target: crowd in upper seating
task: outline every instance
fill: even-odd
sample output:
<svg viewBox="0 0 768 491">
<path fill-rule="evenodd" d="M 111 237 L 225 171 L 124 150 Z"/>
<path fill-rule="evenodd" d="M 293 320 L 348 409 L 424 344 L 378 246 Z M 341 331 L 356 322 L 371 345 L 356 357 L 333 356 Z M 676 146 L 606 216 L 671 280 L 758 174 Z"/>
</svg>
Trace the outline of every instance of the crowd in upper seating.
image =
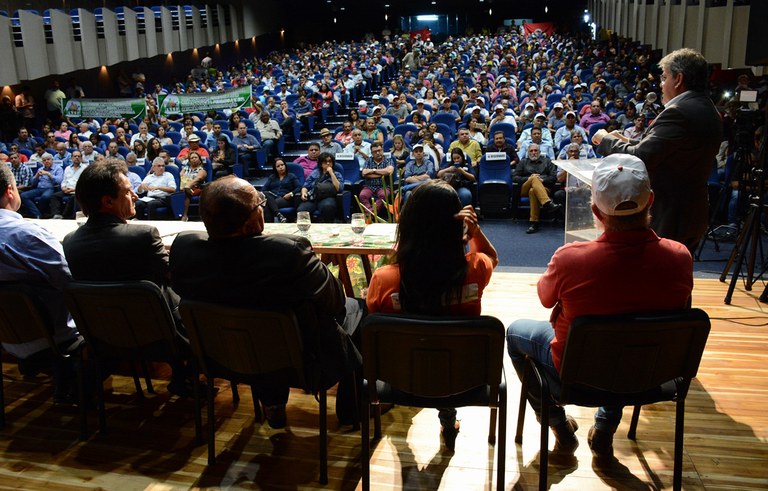
<svg viewBox="0 0 768 491">
<path fill-rule="evenodd" d="M 476 201 L 476 191 L 472 191 L 481 158 L 487 152 L 503 152 L 508 158 L 512 174 L 520 161 L 532 158 L 531 148 L 538 150 L 537 159 L 590 158 L 596 155 L 590 137 L 599 129 L 617 130 L 637 140 L 660 111 L 659 70 L 648 47 L 613 36 L 597 41 L 585 36 L 527 34 L 513 31 L 486 36 L 450 37 L 437 44 L 419 37 L 388 39 L 366 43 L 325 43 L 299 50 L 277 51 L 227 67 L 216 68 L 209 58 L 182 81 L 168 86 L 158 83 L 149 91 L 142 73 L 123 80 L 135 97 L 146 97 L 147 111 L 142 122 L 117 118 L 74 120 L 63 119 L 55 104 L 63 98 L 84 96 L 83 90 L 72 80 L 64 91 L 55 82 L 44 95 L 47 120 L 36 127 L 34 98 L 26 86 L 13 100 L 6 96 L 0 104 L 3 119 L 0 159 L 27 165 L 35 172 L 42 164 L 45 154 L 53 155 L 53 166 L 67 166 L 69 153 L 78 149 L 84 165 L 102 157 L 125 160 L 139 179 L 161 158 L 166 166 L 184 168 L 191 152 L 203 158 L 207 179 L 231 173 L 248 176 L 270 167 L 274 157 L 281 154 L 286 139 L 299 141 L 301 135 L 322 127 L 329 115 L 350 115 L 341 127 L 323 129 L 321 151 L 335 155 L 353 153 L 361 172 L 372 164 L 371 143 L 378 142 L 402 179 L 412 162 L 422 165 L 418 152 L 433 166 L 428 175 L 447 180 L 458 189 L 464 203 Z M 165 94 L 212 92 L 245 85 L 252 85 L 252 106 L 239 111 L 223 110 L 165 116 L 159 115 L 157 98 Z M 306 156 L 298 160 L 308 178 L 317 161 Z M 19 184 L 32 190 L 42 183 L 36 174 Z M 759 87 L 748 78 L 738 88 Z M 766 95 L 764 79 L 759 86 L 763 102 Z M 457 164 L 467 172 L 453 176 Z M 729 125 L 733 119 L 726 113 L 724 124 Z M 456 148 L 465 155 L 452 157 Z M 43 201 L 40 211 L 49 208 Z"/>
</svg>

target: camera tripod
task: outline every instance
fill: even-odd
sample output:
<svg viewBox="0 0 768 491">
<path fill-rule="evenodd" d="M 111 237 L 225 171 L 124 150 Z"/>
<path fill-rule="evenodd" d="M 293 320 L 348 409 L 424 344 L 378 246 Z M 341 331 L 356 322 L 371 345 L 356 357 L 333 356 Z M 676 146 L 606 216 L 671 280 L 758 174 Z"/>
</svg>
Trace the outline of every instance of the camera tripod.
<svg viewBox="0 0 768 491">
<path fill-rule="evenodd" d="M 730 304 L 739 275 L 744 274 L 745 289 L 751 292 L 753 284 L 761 278 L 768 268 L 765 264 L 762 240 L 761 219 L 766 204 L 763 199 L 766 191 L 765 183 L 767 166 L 766 157 L 765 131 L 768 130 L 768 122 L 763 128 L 763 141 L 760 146 L 759 155 L 755 167 L 751 170 L 752 177 L 750 186 L 742 192 L 750 191 L 748 202 L 749 209 L 744 222 L 728 261 L 720 277 L 720 282 L 725 282 L 729 271 L 733 267 L 730 283 L 724 300 L 724 304 Z M 767 301 L 768 288 L 760 297 L 760 301 Z M 757 263 L 759 253 L 759 266 L 763 269 L 755 276 Z M 747 270 L 742 274 L 742 270 L 745 260 L 747 261 Z"/>
</svg>

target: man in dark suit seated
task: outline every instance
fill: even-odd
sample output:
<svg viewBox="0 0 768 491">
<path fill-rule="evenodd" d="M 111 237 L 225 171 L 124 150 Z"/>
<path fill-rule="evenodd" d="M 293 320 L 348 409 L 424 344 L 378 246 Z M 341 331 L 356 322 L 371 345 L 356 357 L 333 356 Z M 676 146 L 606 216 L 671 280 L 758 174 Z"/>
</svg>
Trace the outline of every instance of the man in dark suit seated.
<svg viewBox="0 0 768 491">
<path fill-rule="evenodd" d="M 264 227 L 263 206 L 266 200 L 250 183 L 232 176 L 226 176 L 211 183 L 201 194 L 200 213 L 208 233 L 191 231 L 181 233 L 174 241 L 170 260 L 173 287 L 183 298 L 232 306 L 262 309 L 289 309 L 294 311 L 299 321 L 309 366 L 320 364 L 323 378 L 317 382 L 327 389 L 360 365 L 361 359 L 350 338 L 362 316 L 361 302 L 346 298 L 342 286 L 315 254 L 308 240 L 304 237 L 278 234 L 262 235 Z M 267 419 L 271 427 L 280 428 L 286 424 L 285 406 L 290 392 L 287 386 L 259 385 L 254 392 L 264 405 Z M 341 385 L 337 397 L 337 415 L 342 423 L 349 423 L 354 411 L 354 398 L 344 398 Z"/>
<path fill-rule="evenodd" d="M 126 221 L 134 217 L 137 196 L 132 190 L 131 185 L 120 164 L 113 162 L 94 163 L 84 170 L 79 179 L 76 190 L 76 198 L 80 207 L 89 218 L 85 224 L 65 237 L 63 244 L 64 252 L 74 279 L 80 281 L 127 281 L 148 280 L 158 285 L 163 291 L 176 321 L 177 332 L 180 348 L 188 351 L 188 345 L 178 311 L 178 297 L 169 287 L 168 254 L 157 229 L 153 226 L 142 224 L 130 224 Z M 192 396 L 192 389 L 186 379 L 184 363 L 179 360 L 171 363 L 173 370 L 172 379 L 168 386 L 168 391 L 176 395 L 187 397 Z"/>
</svg>

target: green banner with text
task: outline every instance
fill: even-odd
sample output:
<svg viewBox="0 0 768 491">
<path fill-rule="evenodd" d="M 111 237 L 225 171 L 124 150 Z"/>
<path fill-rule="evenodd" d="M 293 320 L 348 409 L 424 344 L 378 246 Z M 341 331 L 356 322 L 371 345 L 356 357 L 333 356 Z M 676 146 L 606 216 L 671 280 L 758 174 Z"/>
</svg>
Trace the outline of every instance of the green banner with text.
<svg viewBox="0 0 768 491">
<path fill-rule="evenodd" d="M 159 95 L 158 100 L 161 115 L 177 114 L 195 112 L 205 112 L 209 110 L 216 110 L 225 109 L 236 110 L 251 106 L 251 88 L 250 85 L 248 85 L 217 92 L 185 94 L 177 94 Z"/>
<path fill-rule="evenodd" d="M 146 115 L 146 104 L 144 98 L 127 99 L 65 99 L 63 103 L 63 113 L 65 118 L 113 118 L 120 117 L 128 119 L 140 120 Z"/>
</svg>

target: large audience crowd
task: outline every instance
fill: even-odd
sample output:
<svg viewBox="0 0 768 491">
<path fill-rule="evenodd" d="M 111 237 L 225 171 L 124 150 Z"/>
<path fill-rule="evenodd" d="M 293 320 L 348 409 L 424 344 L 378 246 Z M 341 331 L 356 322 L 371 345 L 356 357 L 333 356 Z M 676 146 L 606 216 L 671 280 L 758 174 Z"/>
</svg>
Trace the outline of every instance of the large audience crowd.
<svg viewBox="0 0 768 491">
<path fill-rule="evenodd" d="M 46 117 L 39 126 L 34 99 L 27 86 L 15 98 L 5 97 L 0 105 L 3 124 L 0 157 L 11 165 L 23 194 L 25 216 L 72 217 L 75 206 L 61 207 L 73 193 L 80 168 L 102 158 L 126 161 L 135 190 L 142 195 L 141 217 L 158 218 L 174 216 L 166 200 L 176 190 L 187 194 L 182 220 L 186 220 L 189 203 L 207 181 L 230 173 L 252 177 L 273 170 L 287 139 L 297 141 L 319 127 L 321 140 L 297 160 L 305 174 L 288 190 L 276 172 L 270 182 L 283 205 L 322 211 L 317 219 L 336 220 L 341 215 L 320 205 L 345 183 L 363 180 L 352 189 L 361 195 L 360 205 L 368 214 L 381 214 L 390 192 L 400 190 L 401 198 L 426 179 L 443 179 L 456 188 L 464 204 L 477 203 L 478 165 L 486 152 L 504 152 L 509 159 L 511 179 L 524 187 L 532 174 L 545 176 L 544 185 L 525 186 L 521 195 L 531 197 L 531 233 L 537 230 L 538 208 L 553 214 L 559 206 L 550 199 L 564 178 L 550 162 L 557 159 L 597 157 L 591 137 L 598 129 L 617 130 L 632 139 L 640 139 L 661 109 L 658 66 L 649 47 L 614 36 L 595 41 L 584 35 L 508 32 L 487 36 L 449 37 L 440 44 L 417 36 L 362 43 L 327 42 L 302 49 L 274 52 L 226 67 L 216 67 L 213 59 L 207 58 L 181 82 L 149 85 L 143 74 L 119 76 L 121 94 L 147 98 L 147 111 L 141 121 L 118 118 L 64 119 L 60 113 L 62 99 L 84 97 L 83 89 L 72 79 L 63 91 L 55 81 L 43 97 Z M 212 92 L 247 85 L 252 86 L 252 105 L 240 110 L 223 110 L 163 116 L 158 109 L 159 95 Z M 731 127 L 736 110 L 732 104 L 723 110 L 726 139 L 719 163 L 722 177 L 728 156 L 735 150 Z M 361 173 L 322 169 L 317 162 L 352 153 Z M 764 102 L 766 84 L 743 76 L 735 90 L 758 89 Z M 324 122 L 336 114 L 348 117 L 337 129 Z M 381 177 L 394 176 L 394 186 L 386 186 Z M 172 176 L 154 176 L 160 166 Z M 78 155 L 79 165 L 65 172 Z M 286 219 L 276 208 L 275 218 Z"/>
</svg>

